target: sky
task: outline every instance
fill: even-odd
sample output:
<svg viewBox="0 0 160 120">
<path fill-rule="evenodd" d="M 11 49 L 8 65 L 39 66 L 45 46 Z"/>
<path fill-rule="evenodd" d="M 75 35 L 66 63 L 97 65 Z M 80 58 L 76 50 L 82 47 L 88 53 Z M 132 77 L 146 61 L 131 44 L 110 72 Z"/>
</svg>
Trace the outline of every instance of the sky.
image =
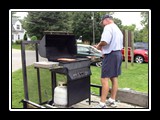
<svg viewBox="0 0 160 120">
<path fill-rule="evenodd" d="M 123 12 L 114 12 L 113 18 L 114 17 L 115 17 L 121 20 L 122 21 L 122 25 L 130 25 L 135 24 L 137 29 L 141 29 L 142 27 L 140 23 L 142 19 L 140 15 L 140 12 L 136 12 L 128 11 L 127 12 L 125 11 Z M 16 15 L 21 17 L 19 18 L 22 19 L 23 19 L 25 15 L 26 17 L 27 13 L 28 12 L 16 12 Z"/>
<path fill-rule="evenodd" d="M 114 17 L 118 18 L 122 21 L 122 25 L 130 25 L 135 24 L 136 26 L 136 28 L 141 29 L 142 28 L 141 21 L 142 19 L 140 13 L 142 12 L 115 12 L 113 16 Z"/>
</svg>

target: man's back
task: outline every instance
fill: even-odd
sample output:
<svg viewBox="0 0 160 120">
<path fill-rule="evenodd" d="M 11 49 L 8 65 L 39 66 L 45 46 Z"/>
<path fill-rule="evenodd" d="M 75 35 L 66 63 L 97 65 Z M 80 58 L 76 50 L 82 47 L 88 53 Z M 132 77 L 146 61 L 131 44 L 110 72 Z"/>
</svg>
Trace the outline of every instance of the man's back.
<svg viewBox="0 0 160 120">
<path fill-rule="evenodd" d="M 123 35 L 121 31 L 116 24 L 112 23 L 108 25 L 107 24 L 104 28 L 104 32 L 103 30 L 102 36 L 105 36 L 102 38 L 106 40 L 104 41 L 106 41 L 108 45 L 103 47 L 103 52 L 106 53 L 110 53 L 112 51 L 121 50 L 123 47 Z"/>
</svg>

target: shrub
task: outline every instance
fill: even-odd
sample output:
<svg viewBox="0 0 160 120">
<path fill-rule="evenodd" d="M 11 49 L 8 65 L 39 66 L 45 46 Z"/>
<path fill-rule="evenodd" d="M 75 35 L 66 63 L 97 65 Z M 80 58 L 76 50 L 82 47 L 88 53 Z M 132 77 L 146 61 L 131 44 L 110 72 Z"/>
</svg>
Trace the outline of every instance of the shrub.
<svg viewBox="0 0 160 120">
<path fill-rule="evenodd" d="M 33 40 L 37 40 L 37 37 L 36 36 L 32 36 L 31 39 L 31 40 L 35 41 Z"/>
<path fill-rule="evenodd" d="M 15 43 L 17 44 L 21 44 L 22 40 L 20 39 L 18 40 L 16 40 Z"/>
<path fill-rule="evenodd" d="M 23 37 L 24 40 L 27 40 L 27 36 L 26 31 Z"/>
<path fill-rule="evenodd" d="M 30 44 L 29 46 L 28 44 L 28 49 L 33 50 L 35 50 L 35 44 Z M 36 41 L 37 39 L 37 37 L 36 36 L 32 36 L 31 39 L 31 41 Z"/>
</svg>

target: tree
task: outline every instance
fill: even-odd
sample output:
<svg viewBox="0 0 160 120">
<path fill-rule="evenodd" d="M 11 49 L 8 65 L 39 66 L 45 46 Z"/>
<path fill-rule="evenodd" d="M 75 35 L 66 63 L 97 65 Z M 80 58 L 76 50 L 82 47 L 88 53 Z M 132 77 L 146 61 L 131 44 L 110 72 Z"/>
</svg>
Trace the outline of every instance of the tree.
<svg viewBox="0 0 160 120">
<path fill-rule="evenodd" d="M 12 17 L 17 18 L 16 13 L 17 12 L 11 12 L 12 16 Z"/>
<path fill-rule="evenodd" d="M 26 31 L 23 37 L 23 40 L 27 40 L 27 34 Z"/>
<path fill-rule="evenodd" d="M 142 36 L 143 34 L 142 41 L 144 42 L 148 42 L 148 40 L 149 34 L 148 36 L 149 31 L 148 33 L 149 25 L 148 24 L 149 12 L 141 12 L 141 16 L 143 20 L 141 21 L 141 25 L 144 26 L 142 30 L 141 31 Z"/>
<path fill-rule="evenodd" d="M 16 12 L 10 12 L 12 13 L 12 17 L 15 16 Z"/>
<path fill-rule="evenodd" d="M 12 18 L 17 18 L 18 19 L 20 17 L 15 14 L 18 12 L 11 12 L 12 16 Z"/>
<path fill-rule="evenodd" d="M 94 33 L 95 31 L 95 43 L 98 43 L 100 41 L 100 37 L 103 29 L 100 25 L 101 17 L 106 14 L 113 14 L 113 12 L 94 12 L 94 21 L 93 20 L 93 12 L 91 11 L 87 12 L 73 12 L 72 16 L 73 22 L 72 21 L 73 32 L 76 36 L 76 38 L 79 38 L 79 36 L 82 36 L 83 40 L 82 38 L 83 43 L 84 41 L 88 41 L 91 45 L 93 41 L 93 31 Z M 94 22 L 94 26 L 93 25 L 93 21 Z M 94 27 L 94 31 L 93 30 L 93 26 Z"/>
<path fill-rule="evenodd" d="M 24 18 L 23 23 L 22 23 L 24 28 L 27 32 L 29 36 L 30 37 L 36 35 L 38 40 L 42 39 L 44 31 L 69 31 L 70 33 L 70 28 L 68 24 L 68 21 L 69 17 L 67 12 L 51 12 L 45 11 L 41 12 L 37 11 L 35 12 L 31 11 L 30 13 L 29 11 L 27 17 Z"/>
<path fill-rule="evenodd" d="M 93 16 L 92 11 L 86 12 L 50 12 L 46 11 L 40 12 L 39 11 L 35 12 L 31 11 L 30 13 L 29 11 L 27 17 L 24 18 L 22 23 L 23 27 L 27 32 L 29 37 L 36 35 L 38 40 L 42 39 L 44 30 L 45 31 L 66 31 L 74 33 L 74 34 L 78 40 L 79 36 L 83 36 L 82 37 L 83 42 L 84 40 L 89 42 L 92 43 L 93 39 L 93 20 L 91 19 Z M 99 23 L 101 19 L 102 16 L 106 14 L 113 14 L 113 12 L 109 12 L 105 11 L 107 12 L 94 12 L 94 23 L 95 41 L 96 43 L 99 42 L 101 34 L 103 29 L 100 25 Z"/>
<path fill-rule="evenodd" d="M 135 31 L 136 25 L 134 24 L 130 25 L 128 25 L 122 26 L 122 30 L 124 30 Z"/>
<path fill-rule="evenodd" d="M 139 31 L 140 41 L 143 42 L 148 42 L 149 35 L 148 34 L 148 28 L 145 27 Z"/>
<path fill-rule="evenodd" d="M 73 12 L 73 21 L 72 25 L 73 29 L 73 32 L 76 36 L 76 38 L 79 38 L 79 36 L 82 36 L 82 41 L 85 42 L 83 41 L 88 41 L 90 42 L 92 38 L 92 23 L 91 16 L 91 12 Z"/>
<path fill-rule="evenodd" d="M 148 28 L 148 24 L 149 12 L 141 12 L 141 16 L 143 20 L 141 21 L 141 25 Z"/>
<path fill-rule="evenodd" d="M 114 18 L 114 22 L 121 30 L 123 28 L 122 21 L 120 19 L 116 18 Z"/>
</svg>

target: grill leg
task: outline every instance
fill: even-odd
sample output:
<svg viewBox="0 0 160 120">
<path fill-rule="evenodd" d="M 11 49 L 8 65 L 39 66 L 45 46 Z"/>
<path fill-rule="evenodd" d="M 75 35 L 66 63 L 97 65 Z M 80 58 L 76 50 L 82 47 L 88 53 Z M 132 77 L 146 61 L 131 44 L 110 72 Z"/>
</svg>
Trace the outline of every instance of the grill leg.
<svg viewBox="0 0 160 120">
<path fill-rule="evenodd" d="M 89 97 L 89 105 L 91 105 L 91 97 Z"/>
</svg>

